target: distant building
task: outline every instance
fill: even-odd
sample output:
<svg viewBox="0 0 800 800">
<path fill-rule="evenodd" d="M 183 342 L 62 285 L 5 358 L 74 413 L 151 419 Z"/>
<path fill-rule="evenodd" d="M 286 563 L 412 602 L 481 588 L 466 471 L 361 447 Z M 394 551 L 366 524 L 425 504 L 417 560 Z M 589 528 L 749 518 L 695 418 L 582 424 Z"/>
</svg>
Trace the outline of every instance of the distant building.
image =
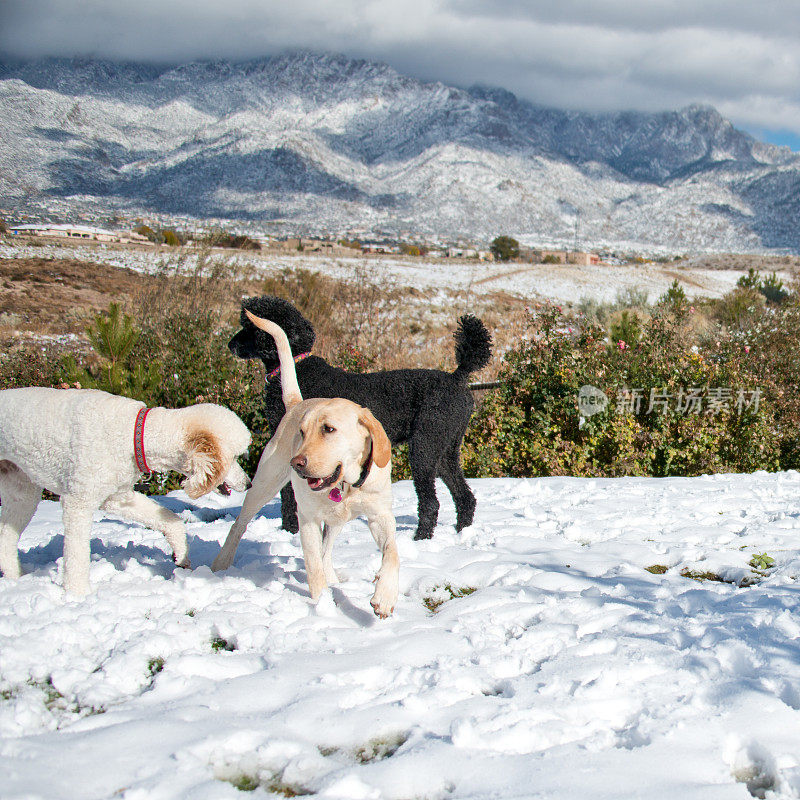
<svg viewBox="0 0 800 800">
<path fill-rule="evenodd" d="M 569 252 L 567 258 L 567 262 L 573 264 L 585 266 L 598 265 L 600 262 L 600 258 L 597 254 L 585 252 Z"/>
<path fill-rule="evenodd" d="M 534 263 L 547 263 L 572 264 L 585 266 L 596 265 L 600 263 L 600 258 L 597 254 L 585 252 L 558 250 L 532 249 L 521 252 L 521 257 Z"/>
<path fill-rule="evenodd" d="M 474 259 L 479 257 L 477 249 L 456 247 L 449 247 L 447 250 L 447 258 L 457 258 Z"/>
<path fill-rule="evenodd" d="M 395 244 L 384 242 L 362 242 L 362 253 L 383 254 L 400 254 L 400 246 Z"/>
<path fill-rule="evenodd" d="M 70 239 L 78 239 L 108 242 L 130 242 L 147 241 L 146 238 L 132 232 L 128 233 L 115 232 L 88 226 L 81 225 L 51 224 L 44 223 L 40 224 L 28 224 L 9 227 L 10 235 L 45 236 Z"/>
</svg>

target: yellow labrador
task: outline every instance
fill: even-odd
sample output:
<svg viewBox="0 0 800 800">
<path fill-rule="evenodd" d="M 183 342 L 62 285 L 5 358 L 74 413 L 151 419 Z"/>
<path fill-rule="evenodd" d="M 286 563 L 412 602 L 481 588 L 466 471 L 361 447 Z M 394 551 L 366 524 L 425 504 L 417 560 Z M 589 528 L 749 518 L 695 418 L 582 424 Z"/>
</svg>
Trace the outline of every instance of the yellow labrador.
<svg viewBox="0 0 800 800">
<path fill-rule="evenodd" d="M 391 446 L 384 429 L 369 410 L 345 399 L 302 399 L 289 342 L 283 330 L 272 322 L 247 313 L 254 325 L 270 333 L 275 339 L 280 360 L 282 393 L 287 412 L 262 454 L 253 483 L 244 500 L 242 509 L 211 568 L 215 571 L 226 569 L 232 564 L 236 549 L 248 524 L 263 506 L 291 479 L 297 502 L 301 542 L 312 599 L 317 600 L 327 586 L 338 582 L 332 563 L 333 541 L 345 523 L 359 516 L 364 516 L 383 556 L 371 604 L 377 616 L 384 618 L 391 614 L 397 601 L 399 562 L 395 540 L 395 521 L 392 511 L 391 478 Z"/>
</svg>

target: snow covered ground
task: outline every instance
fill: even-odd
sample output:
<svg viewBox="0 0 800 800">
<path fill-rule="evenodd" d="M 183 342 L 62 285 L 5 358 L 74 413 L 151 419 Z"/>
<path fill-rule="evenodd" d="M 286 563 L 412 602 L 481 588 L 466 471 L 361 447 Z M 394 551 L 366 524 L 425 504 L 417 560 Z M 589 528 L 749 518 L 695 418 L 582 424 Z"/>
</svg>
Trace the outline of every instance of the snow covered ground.
<svg viewBox="0 0 800 800">
<path fill-rule="evenodd" d="M 734 288 L 738 279 L 746 271 L 683 267 L 676 265 L 645 264 L 636 266 L 594 266 L 509 264 L 439 259 L 408 259 L 387 257 L 335 257 L 319 255 L 298 255 L 215 252 L 214 256 L 262 272 L 272 272 L 286 268 L 313 270 L 351 281 L 359 268 L 376 280 L 390 280 L 399 286 L 434 292 L 469 292 L 478 297 L 499 291 L 527 298 L 547 298 L 562 303 L 577 303 L 586 297 L 601 302 L 614 302 L 619 293 L 629 289 L 646 290 L 650 302 L 655 302 L 677 278 L 689 297 L 719 297 Z M 72 258 L 152 273 L 161 265 L 184 257 L 187 268 L 197 263 L 196 250 L 180 254 L 170 250 L 121 248 L 110 245 L 88 246 L 31 246 L 12 242 L 0 245 L 0 258 Z"/>
<path fill-rule="evenodd" d="M 441 523 L 432 542 L 415 543 L 416 500 L 409 482 L 394 485 L 401 557 L 401 597 L 393 618 L 381 622 L 370 613 L 371 578 L 379 561 L 364 523 L 347 526 L 334 551 L 343 582 L 316 608 L 309 603 L 298 539 L 279 530 L 275 501 L 253 522 L 231 571 L 215 576 L 208 568 L 242 500 L 214 495 L 195 505 L 179 492 L 161 501 L 184 515 L 190 529 L 193 571 L 175 570 L 160 536 L 98 513 L 93 531 L 92 594 L 83 601 L 65 600 L 60 589 L 62 533 L 59 505 L 44 501 L 20 544 L 25 576 L 16 583 L 0 578 L 0 796 L 6 800 L 123 798 L 127 800 L 202 800 L 301 793 L 329 799 L 628 798 L 800 798 L 800 474 L 790 473 L 682 479 L 504 479 L 472 481 L 479 503 L 474 526 L 456 535 L 453 508 L 441 485 Z M 754 552 L 774 557 L 775 565 L 759 576 L 747 565 Z M 683 569 L 714 573 L 727 582 L 694 580 L 680 574 Z M 669 568 L 663 575 L 644 569 L 655 564 Z"/>
</svg>

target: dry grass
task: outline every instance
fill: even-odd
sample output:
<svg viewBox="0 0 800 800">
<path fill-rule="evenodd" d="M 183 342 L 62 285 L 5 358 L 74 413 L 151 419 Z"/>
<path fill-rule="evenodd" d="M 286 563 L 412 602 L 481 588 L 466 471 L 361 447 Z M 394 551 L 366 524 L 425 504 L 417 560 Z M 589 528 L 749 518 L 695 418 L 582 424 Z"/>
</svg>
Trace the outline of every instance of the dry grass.
<svg viewBox="0 0 800 800">
<path fill-rule="evenodd" d="M 800 256 L 786 255 L 717 254 L 696 254 L 679 262 L 681 268 L 695 268 L 729 270 L 745 270 L 752 268 L 762 272 L 790 270 L 800 269 Z"/>
<path fill-rule="evenodd" d="M 293 302 L 313 323 L 318 334 L 314 352 L 337 364 L 346 347 L 352 347 L 362 354 L 367 369 L 432 368 L 455 369 L 453 335 L 459 315 L 469 312 L 482 318 L 495 339 L 492 363 L 473 379 L 490 381 L 496 374 L 502 355 L 526 330 L 526 302 L 502 292 L 475 297 L 469 291 L 456 293 L 444 304 L 439 296 L 411 287 L 402 287 L 371 270 L 369 265 L 356 266 L 344 280 L 303 269 L 279 271 L 266 278 L 233 264 L 228 258 L 201 252 L 197 266 L 189 268 L 185 257 L 178 256 L 153 274 L 72 259 L 24 258 L 0 259 L 0 345 L 11 351 L 30 341 L 53 335 L 77 334 L 79 338 L 71 347 L 86 350 L 85 328 L 94 315 L 116 302 L 142 326 L 148 320 L 164 319 L 177 312 L 197 316 L 212 315 L 216 328 L 237 327 L 242 296 L 276 294 Z"/>
<path fill-rule="evenodd" d="M 0 324 L 7 335 L 12 332 L 48 334 L 82 333 L 86 321 L 92 313 L 106 309 L 111 302 L 117 301 L 126 305 L 151 280 L 146 276 L 130 270 L 74 260 L 52 260 L 41 258 L 24 258 L 20 259 L 0 259 Z"/>
</svg>

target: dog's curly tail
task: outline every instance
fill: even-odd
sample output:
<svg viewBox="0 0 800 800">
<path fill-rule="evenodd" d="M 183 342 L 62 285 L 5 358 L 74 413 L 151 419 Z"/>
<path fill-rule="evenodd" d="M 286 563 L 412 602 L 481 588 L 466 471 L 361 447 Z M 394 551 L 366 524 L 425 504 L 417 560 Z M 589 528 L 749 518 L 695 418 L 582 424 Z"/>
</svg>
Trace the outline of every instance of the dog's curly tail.
<svg viewBox="0 0 800 800">
<path fill-rule="evenodd" d="M 471 374 L 479 370 L 488 364 L 491 356 L 492 338 L 490 333 L 480 319 L 471 315 L 464 315 L 459 319 L 457 329 L 454 336 L 456 342 L 455 351 L 457 366 L 454 374 L 460 377 L 466 382 Z"/>
</svg>

